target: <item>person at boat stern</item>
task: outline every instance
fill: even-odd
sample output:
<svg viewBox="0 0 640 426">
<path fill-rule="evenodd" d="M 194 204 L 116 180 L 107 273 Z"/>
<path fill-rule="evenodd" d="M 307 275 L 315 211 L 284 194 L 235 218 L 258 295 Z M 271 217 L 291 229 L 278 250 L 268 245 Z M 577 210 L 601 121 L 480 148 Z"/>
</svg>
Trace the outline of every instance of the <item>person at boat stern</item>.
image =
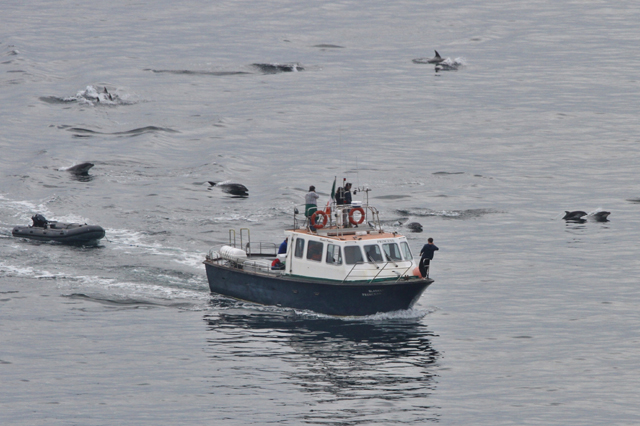
<svg viewBox="0 0 640 426">
<path fill-rule="evenodd" d="M 310 218 L 317 210 L 317 200 L 319 196 L 315 191 L 315 186 L 311 185 L 309 188 L 309 192 L 305 195 L 305 217 Z"/>
<path fill-rule="evenodd" d="M 428 274 L 430 265 L 430 262 L 433 258 L 435 250 L 436 251 L 440 249 L 433 243 L 433 238 L 428 238 L 428 243 L 423 246 L 420 252 L 421 257 L 419 265 L 419 269 L 422 277 L 428 278 Z"/>
<path fill-rule="evenodd" d="M 285 254 L 287 253 L 288 239 L 287 237 L 280 245 L 278 250 L 278 254 Z"/>
</svg>

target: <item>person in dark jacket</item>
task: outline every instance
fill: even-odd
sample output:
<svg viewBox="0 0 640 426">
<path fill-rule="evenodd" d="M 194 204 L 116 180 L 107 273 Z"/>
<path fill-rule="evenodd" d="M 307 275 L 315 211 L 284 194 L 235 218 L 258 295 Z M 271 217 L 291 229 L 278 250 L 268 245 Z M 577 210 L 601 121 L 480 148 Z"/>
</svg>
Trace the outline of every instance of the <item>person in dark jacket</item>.
<svg viewBox="0 0 640 426">
<path fill-rule="evenodd" d="M 424 245 L 420 252 L 421 257 L 419 265 L 419 269 L 422 277 L 428 278 L 429 267 L 435 251 L 439 250 L 439 248 L 433 244 L 433 238 L 428 238 L 428 243 Z"/>
<path fill-rule="evenodd" d="M 278 254 L 285 254 L 287 253 L 288 239 L 288 238 L 281 243 L 279 247 Z"/>
<path fill-rule="evenodd" d="M 336 195 L 336 205 L 352 205 L 352 196 L 351 192 L 352 184 L 347 182 L 344 187 L 340 187 Z M 342 208 L 342 223 L 346 228 L 351 226 L 348 220 L 348 215 L 350 211 L 350 208 Z"/>
<path fill-rule="evenodd" d="M 352 196 L 351 192 L 352 184 L 350 183 L 346 183 L 344 187 L 344 203 L 345 205 L 349 205 L 352 204 Z"/>
</svg>

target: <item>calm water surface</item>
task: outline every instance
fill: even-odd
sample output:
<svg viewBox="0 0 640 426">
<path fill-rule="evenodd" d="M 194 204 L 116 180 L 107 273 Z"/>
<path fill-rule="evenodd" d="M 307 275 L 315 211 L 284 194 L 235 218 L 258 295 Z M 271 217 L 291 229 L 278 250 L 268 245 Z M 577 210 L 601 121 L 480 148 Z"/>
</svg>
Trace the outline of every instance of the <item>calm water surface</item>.
<svg viewBox="0 0 640 426">
<path fill-rule="evenodd" d="M 638 425 L 640 262 L 638 258 L 640 187 L 638 179 L 640 86 L 639 5 L 632 2 L 409 2 L 266 2 L 111 2 L 106 5 L 5 1 L 0 30 L 0 260 L 0 422 L 13 425 L 209 424 L 414 425 Z M 251 228 L 251 239 L 278 242 L 309 185 L 316 185 L 325 203 L 335 176 L 372 189 L 369 201 L 379 209 L 387 229 L 408 232 L 399 222 L 420 222 L 426 231 L 406 234 L 415 253 L 430 235 L 440 247 L 431 271 L 435 281 L 413 310 L 357 319 L 324 317 L 312 313 L 248 305 L 209 294 L 202 261 L 209 248 L 227 242 L 230 229 Z M 70 247 L 17 240 L 11 236 L 12 226 L 28 223 L 35 212 L 54 220 L 100 224 L 108 235 L 96 248 Z M 569 224 L 561 220 L 564 210 L 611 211 L 610 222 Z M 232 198 L 207 184 L 208 180 L 241 182 L 250 189 L 248 199 Z M 434 56 L 434 50 L 460 66 L 453 72 L 412 61 Z M 88 178 L 76 179 L 63 169 L 86 160 L 95 164 Z M 113 99 L 95 100 L 106 86 Z M 296 72 L 283 72 L 277 64 L 296 65 Z"/>
</svg>

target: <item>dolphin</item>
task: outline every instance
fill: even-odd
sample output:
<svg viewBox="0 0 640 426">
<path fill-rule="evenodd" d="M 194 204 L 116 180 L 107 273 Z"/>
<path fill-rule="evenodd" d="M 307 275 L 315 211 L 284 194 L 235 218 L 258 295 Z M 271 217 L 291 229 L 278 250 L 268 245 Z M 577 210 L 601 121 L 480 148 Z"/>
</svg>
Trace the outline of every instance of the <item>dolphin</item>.
<svg viewBox="0 0 640 426">
<path fill-rule="evenodd" d="M 427 63 L 431 63 L 436 64 L 444 61 L 444 60 L 436 50 L 434 50 L 435 54 L 436 55 L 432 58 L 427 60 Z"/>
<path fill-rule="evenodd" d="M 89 162 L 85 162 L 73 166 L 65 170 L 75 175 L 82 176 L 87 176 L 88 174 L 89 169 L 91 169 L 94 165 L 95 164 Z"/>
<path fill-rule="evenodd" d="M 605 211 L 601 211 L 589 215 L 589 218 L 595 221 L 600 222 L 608 222 L 608 216 L 612 213 Z"/>
<path fill-rule="evenodd" d="M 302 71 L 305 69 L 297 63 L 280 64 L 278 63 L 254 63 L 252 65 L 260 69 L 263 73 L 268 74 L 273 74 L 283 72 L 295 72 Z"/>
<path fill-rule="evenodd" d="M 422 232 L 423 230 L 423 228 L 421 224 L 417 222 L 410 222 L 405 226 L 413 232 Z"/>
<path fill-rule="evenodd" d="M 435 65 L 435 72 L 444 71 L 457 71 L 459 66 L 457 63 L 449 61 L 444 61 Z"/>
<path fill-rule="evenodd" d="M 569 221 L 584 221 L 583 217 L 588 215 L 587 214 L 587 213 L 583 211 L 565 211 L 565 215 L 562 219 Z"/>
<path fill-rule="evenodd" d="M 239 196 L 244 197 L 248 196 L 248 189 L 244 185 L 236 183 L 218 183 L 211 181 L 207 181 L 212 187 L 215 186 L 219 187 L 224 192 L 235 196 Z"/>
<path fill-rule="evenodd" d="M 105 85 L 103 93 L 105 94 L 106 98 L 110 100 L 111 101 L 113 101 L 113 97 L 108 91 L 106 86 Z M 99 98 L 98 99 L 99 101 Z"/>
</svg>

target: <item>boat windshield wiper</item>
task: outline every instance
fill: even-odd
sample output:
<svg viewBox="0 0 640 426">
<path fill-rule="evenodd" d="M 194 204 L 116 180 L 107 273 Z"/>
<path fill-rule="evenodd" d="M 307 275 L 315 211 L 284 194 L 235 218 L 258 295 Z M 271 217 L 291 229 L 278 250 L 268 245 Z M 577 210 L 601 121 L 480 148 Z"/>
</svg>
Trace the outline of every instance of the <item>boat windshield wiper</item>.
<svg viewBox="0 0 640 426">
<path fill-rule="evenodd" d="M 376 266 L 377 269 L 379 269 L 379 267 L 373 259 L 370 253 L 367 253 L 367 259 Z"/>
</svg>

